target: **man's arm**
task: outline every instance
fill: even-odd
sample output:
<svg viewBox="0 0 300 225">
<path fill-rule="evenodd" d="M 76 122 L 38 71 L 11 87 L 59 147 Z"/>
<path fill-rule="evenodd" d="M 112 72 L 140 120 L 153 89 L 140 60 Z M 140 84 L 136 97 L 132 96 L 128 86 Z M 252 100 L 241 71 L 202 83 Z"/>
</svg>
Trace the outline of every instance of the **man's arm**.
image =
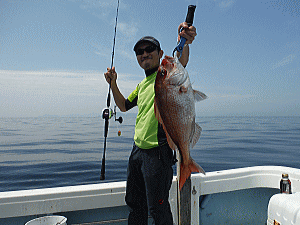
<svg viewBox="0 0 300 225">
<path fill-rule="evenodd" d="M 186 45 L 183 49 L 181 57 L 179 60 L 183 66 L 183 67 L 187 67 L 186 66 L 189 60 L 189 45 Z M 179 51 L 178 53 L 177 51 L 177 57 L 181 56 L 180 55 Z"/>
<path fill-rule="evenodd" d="M 105 73 L 104 74 L 105 77 L 107 82 L 110 83 L 111 83 L 111 89 L 113 94 L 114 100 L 116 104 L 120 110 L 120 111 L 125 112 L 126 110 L 125 103 L 126 99 L 125 98 L 120 91 L 118 87 L 116 82 L 117 78 L 117 74 L 115 71 L 115 67 L 111 68 L 113 69 L 107 68 L 107 72 Z"/>
<path fill-rule="evenodd" d="M 184 22 L 180 24 L 178 28 L 178 42 L 180 41 L 180 37 L 182 37 L 186 38 L 186 41 L 185 46 L 183 50 L 181 58 L 179 60 L 185 68 L 189 60 L 189 44 L 192 44 L 197 34 L 196 32 L 196 28 L 193 26 L 191 26 L 189 27 L 186 22 Z M 179 57 L 179 52 L 176 53 L 178 54 L 177 56 Z"/>
</svg>

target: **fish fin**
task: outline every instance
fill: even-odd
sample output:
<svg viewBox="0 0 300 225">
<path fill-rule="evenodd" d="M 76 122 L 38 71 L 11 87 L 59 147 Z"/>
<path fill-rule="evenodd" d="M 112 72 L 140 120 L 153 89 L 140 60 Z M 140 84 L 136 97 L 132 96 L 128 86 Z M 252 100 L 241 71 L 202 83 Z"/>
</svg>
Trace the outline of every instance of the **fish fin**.
<svg viewBox="0 0 300 225">
<path fill-rule="evenodd" d="M 170 148 L 174 150 L 178 149 L 177 148 L 176 144 L 174 142 L 171 138 L 167 131 L 167 130 L 164 124 L 159 111 L 155 101 L 154 99 L 154 108 L 155 116 L 160 124 L 163 126 L 163 131 L 164 129 L 167 138 L 167 142 L 168 142 Z"/>
<path fill-rule="evenodd" d="M 163 127 L 167 138 L 167 142 L 168 142 L 170 148 L 174 150 L 178 149 L 176 145 L 170 136 L 167 132 L 164 126 L 163 124 Z"/>
<path fill-rule="evenodd" d="M 155 116 L 159 123 L 162 124 L 163 124 L 162 117 L 161 119 L 160 113 L 157 106 L 156 100 L 154 98 L 154 110 Z"/>
<path fill-rule="evenodd" d="M 190 158 L 189 161 L 188 165 L 181 164 L 180 167 L 180 174 L 179 185 L 179 189 L 181 190 L 185 182 L 190 176 L 192 172 L 199 172 L 204 174 L 205 176 L 205 172 L 203 168 L 197 164 L 194 160 Z"/>
<path fill-rule="evenodd" d="M 198 101 L 205 100 L 207 97 L 205 94 L 199 91 L 195 90 L 193 90 L 195 101 Z"/>
<path fill-rule="evenodd" d="M 196 122 L 195 125 L 195 129 L 193 137 L 191 144 L 191 148 L 193 148 L 195 146 L 199 139 L 201 134 L 202 129 Z"/>
</svg>

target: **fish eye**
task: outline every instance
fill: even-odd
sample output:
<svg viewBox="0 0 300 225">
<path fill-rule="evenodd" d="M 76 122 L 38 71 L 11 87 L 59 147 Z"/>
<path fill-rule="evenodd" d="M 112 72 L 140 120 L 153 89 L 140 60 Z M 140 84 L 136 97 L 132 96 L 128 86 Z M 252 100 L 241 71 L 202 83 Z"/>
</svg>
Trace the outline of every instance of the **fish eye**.
<svg viewBox="0 0 300 225">
<path fill-rule="evenodd" d="M 161 76 L 165 76 L 166 72 L 167 74 L 166 70 L 162 69 L 161 72 Z"/>
</svg>

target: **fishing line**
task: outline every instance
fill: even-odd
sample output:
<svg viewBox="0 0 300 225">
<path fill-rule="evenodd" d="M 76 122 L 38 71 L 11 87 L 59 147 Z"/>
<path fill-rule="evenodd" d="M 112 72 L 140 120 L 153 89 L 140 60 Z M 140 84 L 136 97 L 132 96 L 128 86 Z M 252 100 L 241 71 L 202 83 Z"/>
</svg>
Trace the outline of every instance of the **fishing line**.
<svg viewBox="0 0 300 225">
<path fill-rule="evenodd" d="M 105 158 L 106 148 L 108 129 L 109 123 L 109 119 L 111 119 L 114 115 L 116 118 L 116 107 L 113 113 L 112 109 L 110 108 L 111 92 L 111 79 L 109 82 L 109 87 L 107 99 L 107 108 L 103 110 L 102 118 L 105 119 L 104 138 L 104 146 L 102 162 L 100 178 L 100 180 L 104 180 L 105 178 Z M 115 27 L 113 43 L 112 55 L 111 64 L 111 71 L 113 67 L 113 66 L 115 50 L 116 37 L 117 29 L 118 14 L 119 8 L 119 0 L 118 0 L 116 18 Z M 122 123 L 123 120 L 122 117 L 117 118 L 119 119 L 115 118 L 115 121 L 119 121 L 119 123 Z"/>
<path fill-rule="evenodd" d="M 117 9 L 116 15 L 115 28 L 114 35 L 113 44 L 112 55 L 111 64 L 111 68 L 112 70 L 114 60 L 115 46 L 116 39 L 117 27 L 118 18 L 119 4 L 119 0 L 118 0 Z M 110 98 L 111 93 L 110 95 L 111 89 L 111 81 L 110 79 L 109 85 L 109 89 L 107 101 L 107 107 L 110 107 L 110 99 L 111 97 Z"/>
</svg>

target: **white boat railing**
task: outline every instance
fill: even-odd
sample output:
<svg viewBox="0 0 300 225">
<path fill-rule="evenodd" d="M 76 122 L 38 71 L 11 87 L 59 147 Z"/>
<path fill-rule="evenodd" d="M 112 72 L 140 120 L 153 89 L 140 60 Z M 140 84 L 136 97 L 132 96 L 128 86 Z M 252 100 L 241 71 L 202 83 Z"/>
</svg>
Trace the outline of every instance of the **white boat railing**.
<svg viewBox="0 0 300 225">
<path fill-rule="evenodd" d="M 5 192 L 0 192 L 0 218 L 19 217 L 33 215 L 40 215 L 74 211 L 112 207 L 125 206 L 125 192 L 126 182 L 121 182 L 103 183 L 87 185 L 83 185 L 53 188 Z M 200 195 L 204 195 L 225 192 L 254 188 L 275 188 L 279 189 L 279 184 L 282 173 L 288 173 L 292 184 L 292 192 L 300 192 L 300 169 L 286 167 L 272 166 L 259 166 L 212 172 L 208 172 L 206 175 L 198 174 L 193 174 L 191 179 L 192 189 L 192 197 L 191 201 L 192 207 L 192 224 L 199 224 L 199 199 Z M 172 187 L 170 193 L 170 201 L 173 214 L 177 215 L 177 192 L 176 177 L 174 177 Z M 174 216 L 174 221 L 177 225 L 177 218 Z"/>
<path fill-rule="evenodd" d="M 84 185 L 60 187 L 54 188 L 40 189 L 6 192 L 0 192 L 0 218 L 16 217 L 32 215 L 51 214 L 59 212 L 66 212 L 102 208 L 113 207 L 125 205 L 124 199 L 126 182 L 118 182 Z"/>
<path fill-rule="evenodd" d="M 256 188 L 270 188 L 279 189 L 280 185 L 280 181 L 283 173 L 288 173 L 292 184 L 292 192 L 300 192 L 300 169 L 291 168 L 287 167 L 275 166 L 257 166 L 255 167 L 241 168 L 237 169 L 227 170 L 222 171 L 210 172 L 205 175 L 201 174 L 196 174 L 192 175 L 191 179 L 192 183 L 192 195 L 191 200 L 192 208 L 191 214 L 192 220 L 192 224 L 199 224 L 199 197 L 203 195 L 247 189 Z"/>
</svg>

